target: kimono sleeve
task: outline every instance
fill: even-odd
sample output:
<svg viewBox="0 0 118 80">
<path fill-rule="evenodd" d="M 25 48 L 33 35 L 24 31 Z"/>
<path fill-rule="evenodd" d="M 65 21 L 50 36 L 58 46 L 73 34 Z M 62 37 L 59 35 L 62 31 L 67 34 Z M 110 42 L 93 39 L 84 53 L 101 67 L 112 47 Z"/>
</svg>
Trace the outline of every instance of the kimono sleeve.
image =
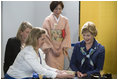
<svg viewBox="0 0 118 80">
<path fill-rule="evenodd" d="M 51 44 L 50 31 L 50 23 L 48 19 L 46 18 L 44 22 L 42 27 L 45 29 L 46 29 L 47 33 L 46 40 L 45 38 L 45 43 L 43 44 L 42 49 L 45 50 L 53 47 L 52 42 Z"/>
<path fill-rule="evenodd" d="M 68 20 L 66 18 L 65 27 L 65 37 L 62 43 L 62 47 L 65 48 L 71 48 L 71 43 L 70 34 L 70 30 Z"/>
</svg>

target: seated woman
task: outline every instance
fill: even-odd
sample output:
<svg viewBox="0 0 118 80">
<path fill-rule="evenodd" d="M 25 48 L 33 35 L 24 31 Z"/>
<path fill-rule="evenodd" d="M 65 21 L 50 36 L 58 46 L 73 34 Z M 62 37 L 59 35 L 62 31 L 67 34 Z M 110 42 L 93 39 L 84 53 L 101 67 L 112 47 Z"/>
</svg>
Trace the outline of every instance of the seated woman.
<svg viewBox="0 0 118 80">
<path fill-rule="evenodd" d="M 42 46 L 45 40 L 46 32 L 44 29 L 37 27 L 36 27 L 32 29 L 30 35 L 29 33 L 28 37 L 26 41 L 26 45 L 25 48 L 20 51 L 13 64 L 14 65 L 11 65 L 5 76 L 6 79 L 21 79 L 19 78 L 25 79 L 32 78 L 32 76 L 34 72 L 39 74 L 44 75 L 48 78 L 73 78 L 74 76 L 70 74 L 65 73 L 67 72 L 57 70 L 57 69 L 52 68 L 47 65 L 45 61 L 45 55 L 43 51 L 41 50 L 41 46 Z"/>
<path fill-rule="evenodd" d="M 31 23 L 27 21 L 23 21 L 20 25 L 20 26 L 17 32 L 16 37 L 12 37 L 8 39 L 6 46 L 5 52 L 4 63 L 3 70 L 4 68 L 4 73 L 5 75 L 7 71 L 12 64 L 13 64 L 16 57 L 20 51 L 20 50 L 24 48 L 25 42 L 27 38 L 27 37 L 30 32 L 32 28 L 32 27 Z"/>
<path fill-rule="evenodd" d="M 82 35 L 84 40 L 83 40 L 80 42 L 76 43 L 76 45 L 74 47 L 73 53 L 71 58 L 70 65 L 70 66 L 72 70 L 77 72 L 77 77 L 82 78 L 90 78 L 91 75 L 95 74 L 99 75 L 98 74 L 100 75 L 100 70 L 104 69 L 103 68 L 105 53 L 105 51 L 104 46 L 103 46 L 99 43 L 97 42 L 95 38 L 97 34 L 97 31 L 94 23 L 90 22 L 88 22 L 84 24 L 82 28 Z"/>
</svg>

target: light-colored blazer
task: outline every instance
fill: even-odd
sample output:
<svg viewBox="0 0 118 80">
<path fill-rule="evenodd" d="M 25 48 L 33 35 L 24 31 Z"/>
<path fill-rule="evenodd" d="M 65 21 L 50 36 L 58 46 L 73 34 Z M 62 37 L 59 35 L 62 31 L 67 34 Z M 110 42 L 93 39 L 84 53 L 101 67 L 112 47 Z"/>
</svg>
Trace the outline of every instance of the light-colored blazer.
<svg viewBox="0 0 118 80">
<path fill-rule="evenodd" d="M 45 55 L 44 53 L 40 48 L 39 51 L 41 58 L 42 64 L 40 64 L 40 58 L 36 53 L 32 46 L 28 46 L 26 47 L 22 50 L 21 50 L 12 66 L 11 65 L 7 73 L 8 75 L 15 78 L 19 78 L 32 77 L 33 72 L 35 72 L 39 74 L 45 75 L 47 77 L 51 78 L 55 78 L 57 74 L 55 71 L 58 70 L 53 68 L 52 68 L 47 65 L 45 61 Z"/>
</svg>

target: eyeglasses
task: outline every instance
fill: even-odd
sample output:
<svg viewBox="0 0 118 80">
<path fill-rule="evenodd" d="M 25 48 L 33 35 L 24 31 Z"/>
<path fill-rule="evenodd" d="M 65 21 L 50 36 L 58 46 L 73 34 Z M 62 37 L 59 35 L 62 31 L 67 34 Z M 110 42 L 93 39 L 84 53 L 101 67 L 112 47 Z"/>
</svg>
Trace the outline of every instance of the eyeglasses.
<svg viewBox="0 0 118 80">
<path fill-rule="evenodd" d="M 53 10 L 62 10 L 62 8 L 56 8 Z"/>
</svg>

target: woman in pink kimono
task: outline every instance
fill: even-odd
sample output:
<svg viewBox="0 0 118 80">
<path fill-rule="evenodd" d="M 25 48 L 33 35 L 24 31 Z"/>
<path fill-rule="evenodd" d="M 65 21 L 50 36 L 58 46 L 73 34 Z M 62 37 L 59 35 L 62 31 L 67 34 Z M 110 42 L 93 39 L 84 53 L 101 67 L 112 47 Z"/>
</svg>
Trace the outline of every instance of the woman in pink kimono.
<svg viewBox="0 0 118 80">
<path fill-rule="evenodd" d="M 42 48 L 46 54 L 46 61 L 48 65 L 54 68 L 56 68 L 62 70 L 64 66 L 64 53 L 65 55 L 67 53 L 67 49 L 70 48 L 71 48 L 70 32 L 69 28 L 68 19 L 65 17 L 61 15 L 62 9 L 63 11 L 64 6 L 62 1 L 52 1 L 50 5 L 50 10 L 53 12 L 47 17 L 46 17 L 45 21 L 44 19 L 43 28 L 45 28 L 47 30 L 48 34 L 45 44 L 42 47 Z"/>
</svg>

